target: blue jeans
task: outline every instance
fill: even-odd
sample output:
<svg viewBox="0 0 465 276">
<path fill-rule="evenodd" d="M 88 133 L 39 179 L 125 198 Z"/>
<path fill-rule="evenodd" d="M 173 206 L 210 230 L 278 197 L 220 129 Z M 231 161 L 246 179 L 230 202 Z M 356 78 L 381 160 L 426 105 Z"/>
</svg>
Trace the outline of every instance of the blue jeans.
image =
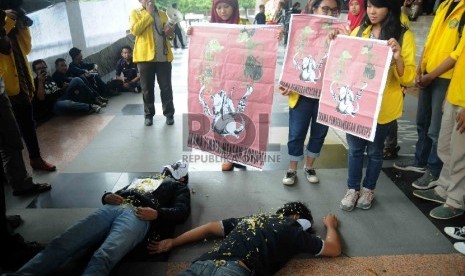
<svg viewBox="0 0 465 276">
<path fill-rule="evenodd" d="M 208 260 L 204 261 L 196 261 L 185 271 L 178 274 L 178 276 L 200 275 L 205 276 L 213 275 L 218 276 L 245 276 L 252 275 L 252 273 L 243 267 L 239 265 L 236 261 L 219 261 Z M 218 263 L 221 262 L 221 264 Z"/>
<path fill-rule="evenodd" d="M 100 247 L 95 251 L 84 272 L 83 275 L 108 275 L 113 267 L 131 250 L 140 242 L 143 240 L 150 226 L 150 222 L 140 220 L 136 217 L 132 208 L 125 206 L 106 205 L 68 229 L 62 234 L 55 238 L 47 245 L 45 249 L 38 254 L 21 268 L 16 272 L 21 275 L 46 275 L 58 268 L 77 253 L 84 249 L 88 249 L 97 244 L 101 243 Z"/>
<path fill-rule="evenodd" d="M 427 166 L 430 172 L 433 176 L 438 177 L 442 168 L 443 163 L 439 158 L 437 154 L 437 149 L 439 133 L 441 125 L 442 113 L 442 107 L 446 92 L 450 83 L 450 79 L 436 78 L 429 86 L 419 92 L 417 114 L 416 122 L 417 126 L 418 140 L 416 144 L 415 157 L 415 165 L 423 167 Z"/>
<path fill-rule="evenodd" d="M 316 122 L 318 112 L 319 100 L 302 96 L 301 95 L 295 107 L 289 109 L 289 124 L 288 147 L 288 153 L 290 156 L 290 161 L 300 161 L 304 159 L 303 149 L 306 137 L 310 125 L 310 138 L 307 147 L 307 156 L 314 158 L 319 157 L 321 149 L 328 131 L 328 126 Z"/>
<path fill-rule="evenodd" d="M 69 113 L 88 112 L 90 109 L 90 105 L 86 103 L 76 102 L 69 100 L 62 100 L 60 99 L 55 102 L 53 112 L 58 115 L 66 114 Z"/>
<path fill-rule="evenodd" d="M 373 142 L 348 134 L 346 136 L 349 148 L 348 165 L 348 178 L 347 183 L 349 189 L 354 189 L 359 191 L 363 172 L 363 160 L 365 149 L 367 153 L 367 163 L 366 174 L 363 183 L 363 187 L 372 190 L 376 188 L 376 183 L 379 177 L 382 168 L 383 160 L 383 154 L 384 142 L 391 128 L 394 127 L 394 121 L 386 124 L 377 124 L 375 137 Z"/>
<path fill-rule="evenodd" d="M 65 100 L 66 99 L 68 99 L 77 102 L 92 104 L 95 103 L 96 97 L 100 96 L 99 95 L 96 91 L 91 88 L 89 83 L 88 83 L 86 79 L 85 81 L 79 77 L 74 77 L 70 82 L 66 90 Z M 75 92 L 77 91 L 78 93 Z"/>
</svg>

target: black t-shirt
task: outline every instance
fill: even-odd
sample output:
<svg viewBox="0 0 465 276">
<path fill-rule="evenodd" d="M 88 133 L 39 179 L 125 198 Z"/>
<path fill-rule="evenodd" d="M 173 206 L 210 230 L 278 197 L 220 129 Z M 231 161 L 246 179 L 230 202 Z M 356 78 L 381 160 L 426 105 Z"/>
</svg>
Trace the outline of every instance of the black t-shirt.
<svg viewBox="0 0 465 276">
<path fill-rule="evenodd" d="M 54 80 L 59 88 L 63 88 L 65 82 L 69 84 L 71 82 L 72 78 L 73 77 L 70 77 L 65 74 L 60 73 L 56 71 L 55 71 L 52 76 L 53 82 Z"/>
<path fill-rule="evenodd" d="M 321 252 L 323 245 L 323 241 L 314 235 L 304 231 L 300 224 L 296 221 L 292 219 L 278 215 L 267 215 L 263 214 L 240 218 L 231 218 L 222 221 L 225 237 L 218 246 L 211 251 L 202 255 L 198 260 L 241 260 L 252 270 L 258 275 L 272 275 L 282 268 L 289 259 L 296 254 L 301 253 L 308 253 L 316 255 Z"/>
<path fill-rule="evenodd" d="M 264 13 L 260 12 L 261 13 L 257 13 L 255 17 L 256 23 L 259 24 L 266 24 L 266 17 Z"/>
<path fill-rule="evenodd" d="M 120 76 L 122 72 L 124 76 L 125 77 L 127 82 L 131 81 L 138 76 L 138 69 L 136 64 L 131 61 L 128 64 L 124 58 L 122 58 L 117 62 L 116 71 L 116 76 Z"/>
<path fill-rule="evenodd" d="M 34 84 L 36 88 L 35 94 L 32 102 L 33 106 L 34 114 L 34 119 L 40 122 L 44 121 L 48 119 L 53 115 L 53 111 L 54 105 L 56 101 L 64 99 L 65 93 L 62 89 L 60 89 L 50 76 L 47 76 L 44 83 L 45 100 L 39 100 L 37 93 L 39 83 L 37 76 L 34 80 Z"/>
</svg>

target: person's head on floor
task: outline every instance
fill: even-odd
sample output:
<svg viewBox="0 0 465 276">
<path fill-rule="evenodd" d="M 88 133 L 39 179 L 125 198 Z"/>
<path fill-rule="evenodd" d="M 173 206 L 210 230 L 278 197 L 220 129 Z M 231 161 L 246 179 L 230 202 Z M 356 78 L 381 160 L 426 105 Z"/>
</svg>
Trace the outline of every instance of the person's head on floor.
<svg viewBox="0 0 465 276">
<path fill-rule="evenodd" d="M 292 218 L 296 220 L 301 219 L 308 220 L 312 225 L 313 221 L 313 218 L 310 210 L 304 203 L 296 201 L 297 202 L 289 202 L 287 203 L 282 207 L 276 211 L 276 214 L 281 215 Z"/>
<path fill-rule="evenodd" d="M 57 58 L 55 61 L 55 69 L 58 73 L 62 74 L 66 74 L 68 70 L 68 67 L 65 59 L 63 58 Z"/>
<path fill-rule="evenodd" d="M 211 16 L 210 23 L 220 23 L 237 24 L 240 18 L 239 13 L 239 5 L 237 0 L 213 0 L 213 3 L 211 12 Z"/>
<path fill-rule="evenodd" d="M 133 51 L 131 47 L 128 45 L 126 45 L 122 47 L 121 52 L 121 56 L 127 61 L 131 61 L 132 59 L 132 55 Z"/>
<path fill-rule="evenodd" d="M 181 160 L 178 161 L 172 164 L 166 165 L 163 168 L 162 174 L 166 177 L 170 177 L 174 179 L 183 183 L 188 184 L 189 180 L 188 169 L 188 163 Z"/>
<path fill-rule="evenodd" d="M 312 9 L 312 14 L 323 15 L 327 15 L 329 16 L 338 17 L 341 11 L 342 5 L 341 1 L 339 0 L 315 0 L 312 4 L 311 10 Z"/>
<path fill-rule="evenodd" d="M 365 0 L 366 13 L 362 21 L 362 26 L 374 25 L 372 26 L 381 25 L 381 31 L 378 39 L 387 40 L 391 38 L 399 39 L 402 31 L 401 14 L 401 6 L 400 1 L 384 0 Z"/>
<path fill-rule="evenodd" d="M 32 68 L 35 74 L 38 76 L 45 73 L 46 75 L 47 73 L 47 67 L 48 69 L 46 62 L 42 59 L 37 59 L 32 62 Z"/>
<path fill-rule="evenodd" d="M 74 63 L 80 63 L 82 60 L 83 59 L 82 52 L 81 50 L 75 47 L 74 47 L 69 50 L 69 54 L 71 58 Z"/>
</svg>

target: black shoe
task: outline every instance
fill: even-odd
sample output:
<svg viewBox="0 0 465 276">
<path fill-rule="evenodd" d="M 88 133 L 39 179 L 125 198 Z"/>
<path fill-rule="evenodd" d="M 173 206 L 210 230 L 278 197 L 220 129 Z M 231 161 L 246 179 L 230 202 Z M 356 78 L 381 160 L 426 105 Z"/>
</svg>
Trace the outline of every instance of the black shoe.
<svg viewBox="0 0 465 276">
<path fill-rule="evenodd" d="M 144 120 L 145 126 L 152 126 L 153 124 L 153 118 L 145 118 L 145 122 Z"/>
<path fill-rule="evenodd" d="M 174 123 L 174 118 L 172 117 L 167 117 L 166 120 L 166 124 L 169 125 L 173 125 Z"/>
<path fill-rule="evenodd" d="M 36 242 L 25 242 L 23 236 L 16 234 L 8 238 L 8 240 L 2 246 L 0 254 L 0 268 L 7 270 L 17 270 L 28 261 L 32 258 L 44 248 L 44 246 Z"/>
<path fill-rule="evenodd" d="M 103 101 L 98 98 L 95 99 L 95 104 L 101 107 L 106 107 L 107 105 L 107 103 Z"/>
<path fill-rule="evenodd" d="M 109 100 L 108 99 L 104 97 L 99 96 L 96 98 L 102 102 L 108 103 Z"/>
</svg>

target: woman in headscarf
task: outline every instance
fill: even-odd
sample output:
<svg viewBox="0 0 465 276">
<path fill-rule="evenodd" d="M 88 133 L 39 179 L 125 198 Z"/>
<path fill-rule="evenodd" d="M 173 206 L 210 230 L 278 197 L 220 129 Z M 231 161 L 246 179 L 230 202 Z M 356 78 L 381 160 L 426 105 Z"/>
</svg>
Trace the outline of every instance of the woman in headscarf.
<svg viewBox="0 0 465 276">
<path fill-rule="evenodd" d="M 360 25 L 364 16 L 366 12 L 366 11 L 363 0 L 350 0 L 349 3 L 349 8 L 348 19 L 350 22 L 350 28 L 351 32 L 353 30 Z"/>
</svg>

